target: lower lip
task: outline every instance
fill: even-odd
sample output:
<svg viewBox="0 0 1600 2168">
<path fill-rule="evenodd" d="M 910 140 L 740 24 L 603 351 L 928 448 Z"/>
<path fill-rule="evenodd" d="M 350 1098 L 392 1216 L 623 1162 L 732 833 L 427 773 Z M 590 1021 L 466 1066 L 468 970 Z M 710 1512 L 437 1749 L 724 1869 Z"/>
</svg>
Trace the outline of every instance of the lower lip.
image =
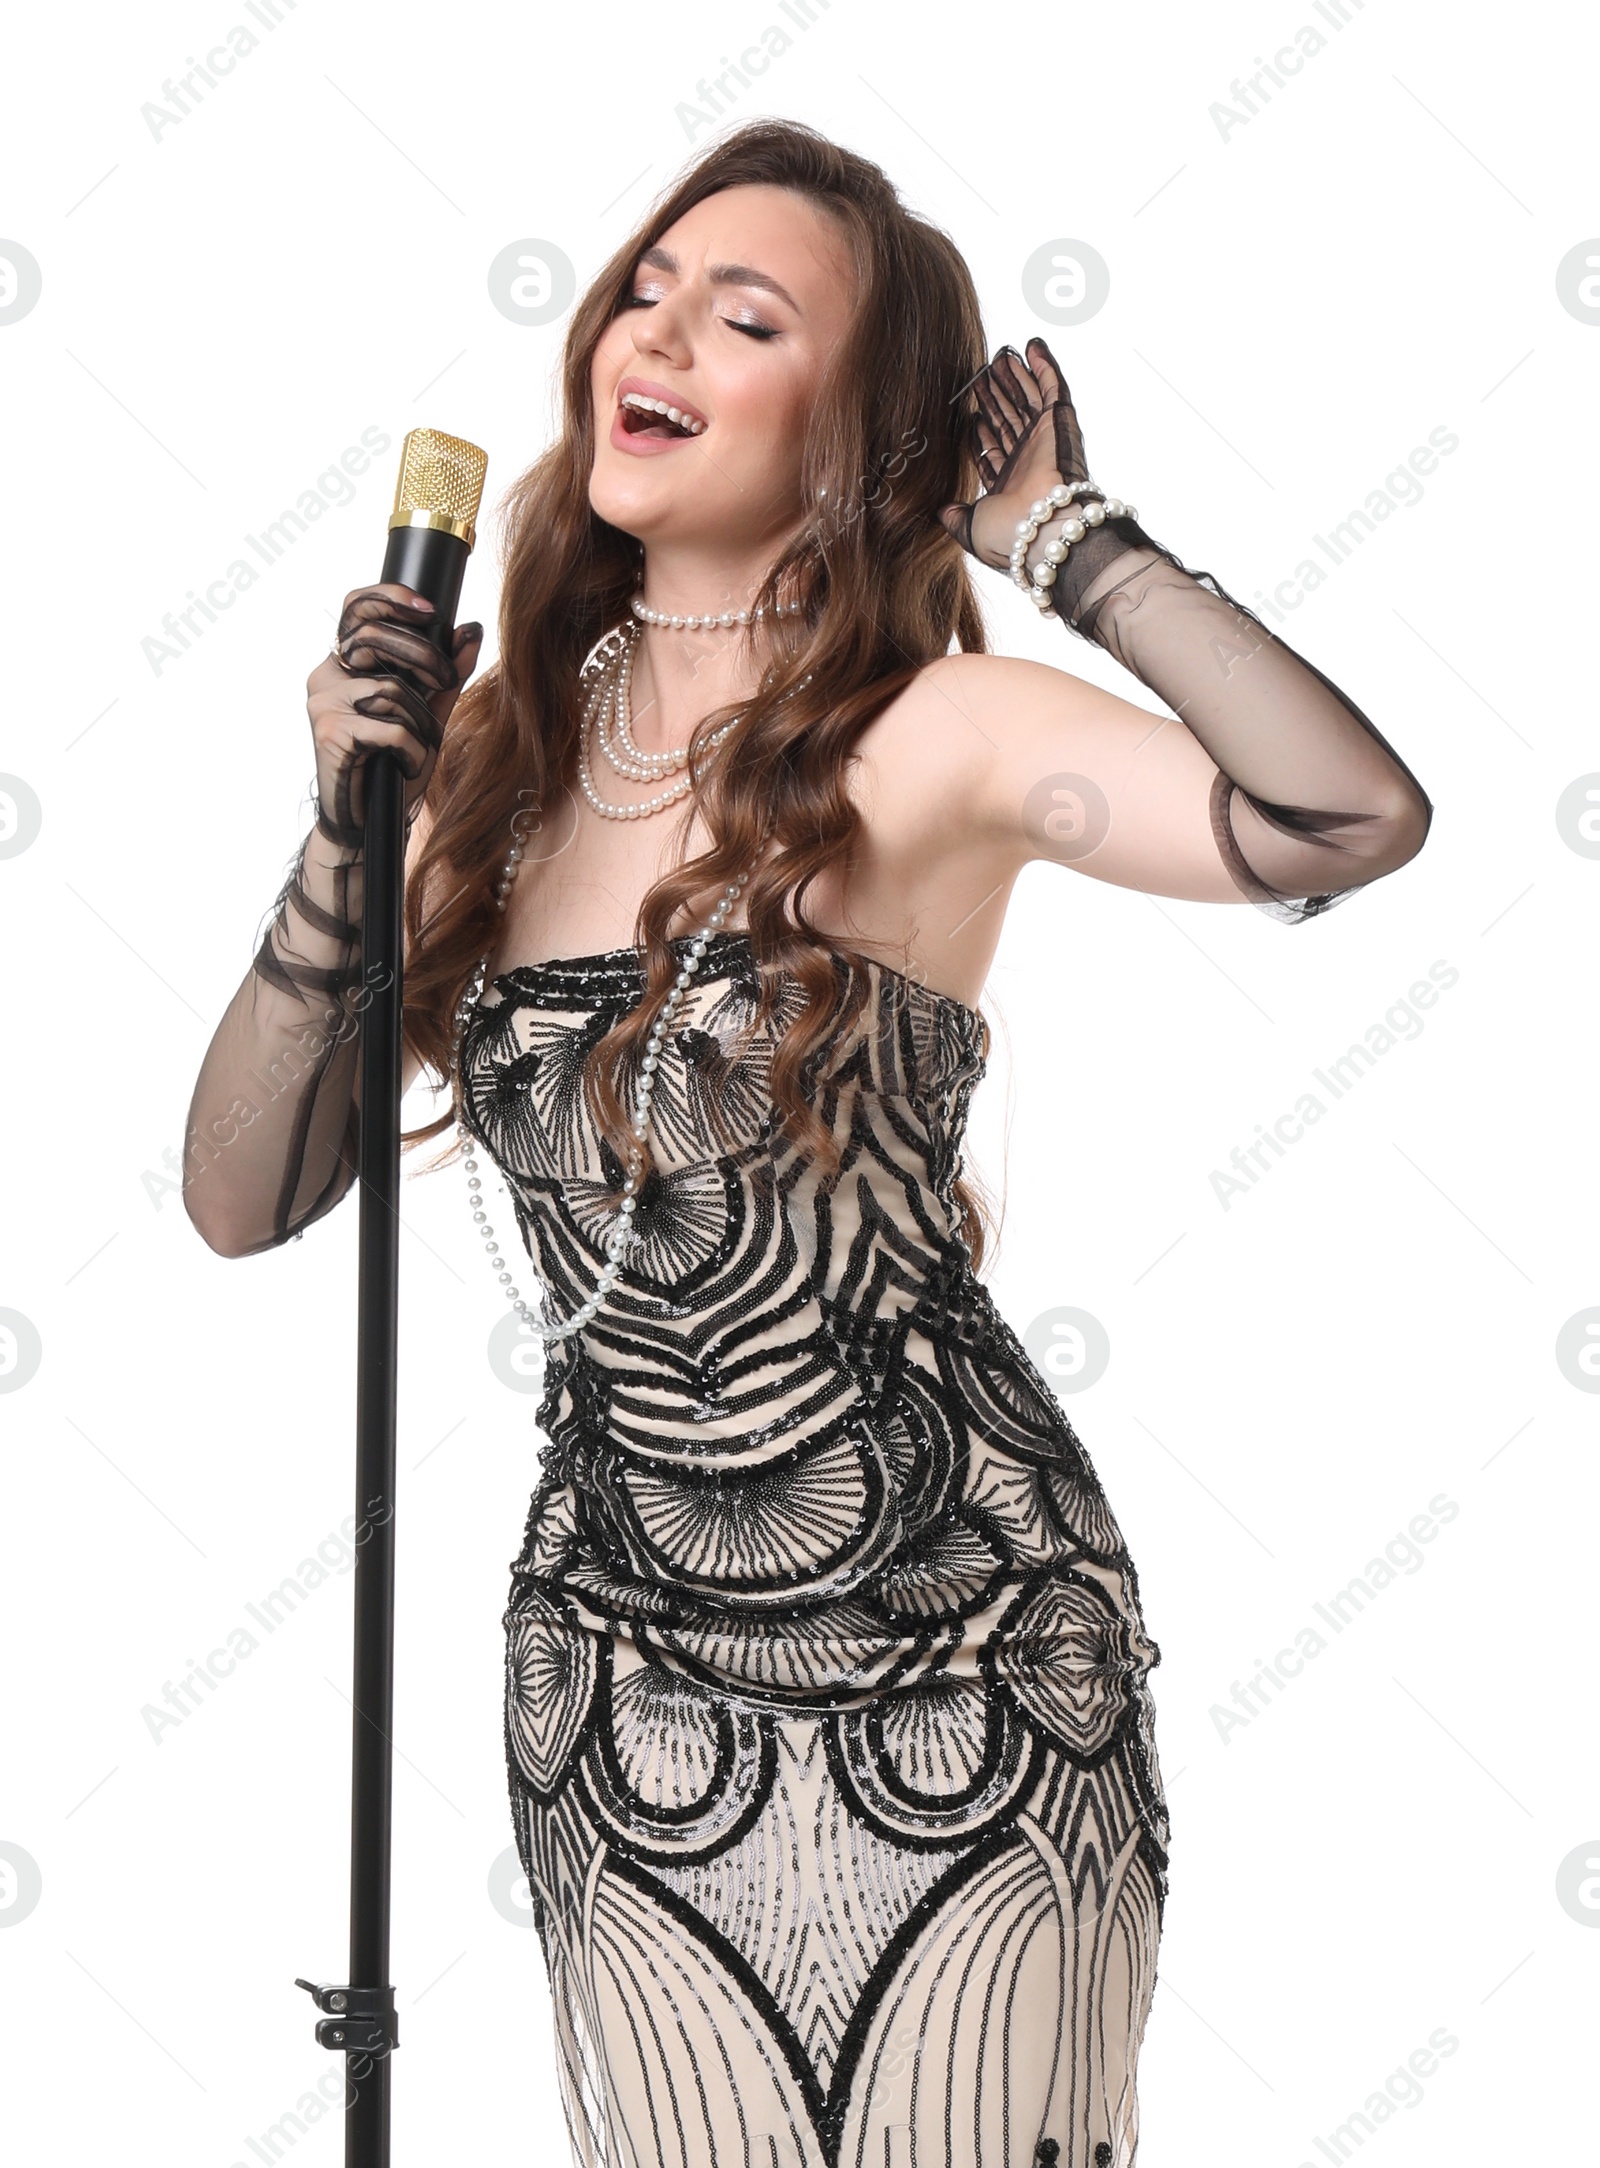
<svg viewBox="0 0 1600 2168">
<path fill-rule="evenodd" d="M 614 448 L 636 456 L 652 456 L 681 448 L 695 441 L 694 437 L 652 436 L 628 432 L 623 423 L 624 409 L 619 405 L 614 413 L 610 434 L 610 442 Z"/>
</svg>

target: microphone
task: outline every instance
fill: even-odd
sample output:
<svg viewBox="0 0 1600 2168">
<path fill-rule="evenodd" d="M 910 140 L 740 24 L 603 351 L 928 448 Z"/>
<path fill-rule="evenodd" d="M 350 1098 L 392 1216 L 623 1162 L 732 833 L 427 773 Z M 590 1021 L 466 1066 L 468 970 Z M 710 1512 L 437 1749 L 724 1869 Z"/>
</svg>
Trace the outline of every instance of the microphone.
<svg viewBox="0 0 1600 2168">
<path fill-rule="evenodd" d="M 406 434 L 381 579 L 404 584 L 433 602 L 436 608 L 423 633 L 443 652 L 449 651 L 466 563 L 475 541 L 475 527 L 486 475 L 487 453 L 470 442 L 440 431 L 420 427 Z"/>
<path fill-rule="evenodd" d="M 390 1959 L 396 1463 L 405 846 L 402 767 L 396 754 L 375 750 L 368 772 L 362 903 L 364 990 L 370 993 L 361 1029 L 356 1428 L 357 1515 L 371 1538 L 358 1549 L 354 1593 L 349 1985 L 311 1989 L 326 2017 L 317 2025 L 318 2044 L 347 2051 L 346 2162 L 349 2168 L 386 2168 L 390 2158 L 390 2053 L 399 2045 Z M 466 562 L 472 548 L 488 458 L 483 449 L 443 432 L 417 428 L 404 441 L 382 577 L 424 595 L 436 605 L 422 635 L 449 655 Z"/>
</svg>

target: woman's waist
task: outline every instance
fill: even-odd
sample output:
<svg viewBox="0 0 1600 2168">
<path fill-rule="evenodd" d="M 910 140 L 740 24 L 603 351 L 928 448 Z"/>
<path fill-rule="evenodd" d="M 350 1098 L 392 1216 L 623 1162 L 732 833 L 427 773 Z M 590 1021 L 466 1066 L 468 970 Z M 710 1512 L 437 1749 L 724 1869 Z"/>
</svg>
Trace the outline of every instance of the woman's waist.
<svg viewBox="0 0 1600 2168">
<path fill-rule="evenodd" d="M 775 1608 L 671 1587 L 572 1561 L 552 1577 L 517 1566 L 505 1622 L 510 1633 L 535 1617 L 547 1634 L 583 1641 L 613 1661 L 617 1650 L 697 1680 L 708 1688 L 776 1706 L 850 1707 L 899 1690 L 965 1687 L 982 1700 L 999 1690 L 1079 1745 L 1101 1742 L 1141 1690 L 1162 1653 L 1146 1632 L 1131 1575 L 1084 1560 L 1029 1571 L 999 1570 L 977 1589 L 949 1587 L 936 1604 L 924 1577 L 916 1588 L 892 1559 L 869 1580 L 842 1595 Z"/>
</svg>

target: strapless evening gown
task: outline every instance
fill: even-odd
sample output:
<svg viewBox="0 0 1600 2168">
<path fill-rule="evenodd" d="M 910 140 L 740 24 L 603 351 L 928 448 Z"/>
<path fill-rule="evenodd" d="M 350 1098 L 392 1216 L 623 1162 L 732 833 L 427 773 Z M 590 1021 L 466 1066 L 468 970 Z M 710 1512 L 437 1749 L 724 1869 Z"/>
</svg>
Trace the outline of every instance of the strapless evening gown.
<svg viewBox="0 0 1600 2168">
<path fill-rule="evenodd" d="M 757 986 L 747 933 L 713 934 L 660 1061 L 647 1182 L 623 1279 L 589 1327 L 550 1349 L 539 1408 L 540 1469 L 507 1608 L 506 1742 L 515 1827 L 552 1991 L 564 2119 L 582 2168 L 1127 2168 L 1137 2145 L 1136 2059 L 1153 1990 L 1169 1841 L 1147 1676 L 1160 1654 L 1143 1625 L 1135 1571 L 1098 1478 L 1055 1396 L 973 1271 L 951 1187 L 990 1041 L 979 1012 L 873 962 L 863 1016 L 823 1052 L 809 1096 L 844 1148 L 831 1176 L 779 1137 L 767 1080 L 774 1043 L 804 1003 L 791 981 L 778 1019 L 752 1032 Z M 633 947 L 511 970 L 486 985 L 462 1040 L 466 1119 L 503 1175 L 554 1321 L 579 1306 L 600 1272 L 618 1163 L 585 1112 L 580 1077 L 586 1052 L 643 991 Z"/>
</svg>

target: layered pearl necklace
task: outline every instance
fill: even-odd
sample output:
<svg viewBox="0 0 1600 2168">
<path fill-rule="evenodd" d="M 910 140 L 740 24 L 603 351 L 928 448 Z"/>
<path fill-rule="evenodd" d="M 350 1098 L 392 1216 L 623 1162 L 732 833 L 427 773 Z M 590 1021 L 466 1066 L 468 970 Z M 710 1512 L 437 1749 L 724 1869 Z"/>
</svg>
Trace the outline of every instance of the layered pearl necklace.
<svg viewBox="0 0 1600 2168">
<path fill-rule="evenodd" d="M 593 678 L 578 734 L 577 763 L 578 783 L 589 806 L 603 818 L 628 821 L 648 818 L 680 800 L 693 786 L 693 777 L 686 773 L 648 799 L 615 803 L 602 797 L 595 784 L 587 748 L 592 726 L 599 748 L 615 772 L 633 781 L 650 783 L 688 767 L 689 746 L 642 750 L 632 735 L 631 692 L 633 663 L 642 634 L 641 622 L 667 624 L 672 630 L 719 622 L 715 619 L 638 617 L 644 606 L 635 598 L 636 623 L 613 629 L 593 649 L 581 672 Z M 736 715 L 702 740 L 702 755 L 713 755 L 743 718 Z M 725 614 L 725 622 L 755 622 L 764 614 L 760 611 Z M 790 614 L 790 606 L 779 605 L 779 614 Z M 800 685 L 812 682 L 809 672 Z"/>
<path fill-rule="evenodd" d="M 659 1062 L 670 1030 L 713 935 L 719 932 L 755 868 L 754 863 L 728 884 L 704 925 L 690 939 L 689 948 L 646 1043 L 633 1119 L 628 1171 L 623 1195 L 605 1239 L 607 1260 L 589 1297 L 565 1320 L 551 1327 L 534 1315 L 519 1291 L 484 1207 L 482 1171 L 474 1150 L 476 1140 L 459 1112 L 456 1131 L 463 1147 L 469 1202 L 492 1269 L 527 1331 L 547 1345 L 581 1332 L 595 1317 L 622 1274 L 624 1257 L 637 1239 L 633 1226 Z M 629 727 L 628 690 L 633 652 L 640 636 L 636 626 L 617 627 L 596 644 L 579 675 L 594 678 L 579 739 L 579 772 L 589 804 L 606 817 L 637 819 L 661 810 L 692 786 L 688 777 L 639 805 L 610 807 L 593 791 L 585 747 L 590 720 L 598 722 L 600 741 L 618 772 L 650 781 L 669 765 L 687 765 L 687 746 L 648 754 L 636 748 Z M 479 959 L 456 1011 L 451 1073 L 460 1079 L 463 1103 L 462 1049 L 467 1026 L 484 990 L 491 949 Z M 513 843 L 496 882 L 495 908 L 502 915 L 524 853 L 520 836 Z M 623 754 L 614 756 L 607 729 L 613 711 Z M 735 718 L 712 735 L 708 745 L 719 745 L 741 718 Z M 750 622 L 759 612 L 736 614 L 733 622 Z M 635 599 L 635 616 L 643 623 L 642 605 Z M 707 618 L 705 624 L 729 621 Z"/>
<path fill-rule="evenodd" d="M 653 782 L 688 766 L 688 746 L 646 751 L 638 747 L 632 735 L 631 688 L 633 661 L 641 635 L 637 625 L 617 628 L 593 653 L 594 682 L 583 712 L 578 739 L 577 770 L 580 789 L 594 812 L 610 820 L 646 819 L 678 801 L 692 788 L 692 778 L 686 773 L 647 800 L 614 803 L 603 798 L 596 788 L 588 754 L 589 735 L 592 727 L 600 749 L 615 772 L 633 781 Z M 735 717 L 703 741 L 707 755 L 723 743 L 740 718 Z"/>
</svg>

